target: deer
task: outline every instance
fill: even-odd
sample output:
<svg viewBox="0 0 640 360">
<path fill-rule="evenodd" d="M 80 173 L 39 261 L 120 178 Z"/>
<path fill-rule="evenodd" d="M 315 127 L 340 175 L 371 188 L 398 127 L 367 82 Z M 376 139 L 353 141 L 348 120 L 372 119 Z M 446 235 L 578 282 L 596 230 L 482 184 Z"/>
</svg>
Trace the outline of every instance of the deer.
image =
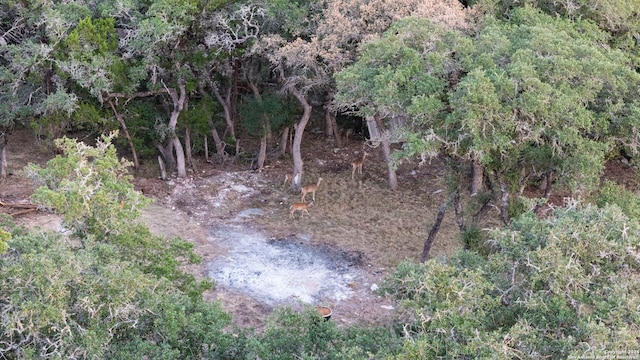
<svg viewBox="0 0 640 360">
<path fill-rule="evenodd" d="M 352 181 L 354 178 L 354 176 L 357 169 L 358 174 L 362 174 L 362 167 L 365 159 L 367 155 L 370 155 L 365 151 L 360 159 L 356 160 L 357 161 L 352 162 Z"/>
<path fill-rule="evenodd" d="M 283 186 L 286 186 L 287 183 L 292 181 L 293 177 L 293 173 L 286 173 L 285 176 Z"/>
<path fill-rule="evenodd" d="M 305 211 L 310 217 L 310 213 L 308 211 L 308 207 L 312 206 L 313 205 L 313 201 L 309 203 L 308 204 L 304 202 L 300 203 L 292 203 L 289 208 L 290 212 L 290 217 L 291 219 L 295 219 L 294 214 L 296 211 L 300 211 L 300 218 L 302 219 L 304 215 Z"/>
<path fill-rule="evenodd" d="M 316 184 L 312 184 L 306 185 L 301 188 L 301 195 L 302 193 L 301 202 L 303 203 L 305 202 L 305 198 L 307 193 L 312 193 L 312 201 L 315 201 L 315 194 L 320 184 L 323 179 L 322 177 L 319 177 L 317 182 Z"/>
</svg>

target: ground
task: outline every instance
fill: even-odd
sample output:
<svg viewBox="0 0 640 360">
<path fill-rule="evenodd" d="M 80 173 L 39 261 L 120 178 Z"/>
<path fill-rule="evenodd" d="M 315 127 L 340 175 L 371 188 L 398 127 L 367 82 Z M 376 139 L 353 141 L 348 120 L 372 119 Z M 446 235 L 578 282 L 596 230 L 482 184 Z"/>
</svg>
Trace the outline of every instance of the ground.
<svg viewBox="0 0 640 360">
<path fill-rule="evenodd" d="M 390 191 L 386 184 L 386 172 L 377 149 L 369 148 L 363 174 L 351 179 L 351 164 L 365 149 L 361 140 L 349 140 L 344 147 L 337 148 L 313 126 L 307 130 L 303 151 L 305 166 L 304 184 L 315 183 L 319 176 L 323 178 L 308 216 L 290 218 L 288 209 L 291 203 L 300 201 L 300 194 L 292 192 L 284 183 L 284 174 L 292 168 L 289 157 L 270 160 L 265 169 L 259 172 L 249 170 L 247 164 L 212 165 L 196 157 L 192 171 L 186 179 L 160 180 L 152 162 L 135 176 L 135 187 L 155 200 L 142 218 L 158 236 L 181 237 L 194 243 L 196 251 L 203 259 L 202 264 L 187 269 L 199 277 L 212 277 L 216 283 L 216 289 L 205 294 L 208 300 L 220 300 L 237 325 L 261 329 L 268 314 L 276 307 L 285 305 L 300 307 L 306 304 L 333 308 L 332 320 L 341 325 L 360 324 L 386 324 L 392 319 L 394 311 L 392 302 L 372 291 L 401 260 L 418 261 L 439 205 L 445 201 L 443 165 L 437 161 L 421 166 L 416 163 L 404 164 L 398 168 L 399 191 Z M 19 169 L 30 162 L 44 164 L 52 155 L 34 145 L 34 138 L 28 129 L 18 129 L 10 138 L 8 157 L 10 177 L 0 183 L 0 201 L 7 203 L 28 202 L 33 189 Z M 452 213 L 448 211 L 429 255 L 434 257 L 450 255 L 460 247 L 459 234 Z M 15 217 L 20 223 L 54 230 L 61 229 L 57 215 L 38 211 Z M 620 171 L 628 182 L 636 179 L 617 167 L 608 174 Z"/>
</svg>

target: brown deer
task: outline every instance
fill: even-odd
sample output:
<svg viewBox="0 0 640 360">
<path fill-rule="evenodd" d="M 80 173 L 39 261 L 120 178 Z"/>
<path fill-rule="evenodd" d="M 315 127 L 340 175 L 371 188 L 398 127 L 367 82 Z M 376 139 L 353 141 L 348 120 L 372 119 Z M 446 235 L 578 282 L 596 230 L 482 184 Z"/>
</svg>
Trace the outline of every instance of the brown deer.
<svg viewBox="0 0 640 360">
<path fill-rule="evenodd" d="M 304 215 L 305 211 L 310 217 L 310 213 L 308 211 L 308 207 L 312 206 L 313 205 L 313 201 L 308 204 L 303 202 L 304 203 L 295 203 L 291 204 L 289 209 L 290 211 L 290 217 L 291 219 L 295 219 L 294 214 L 296 211 L 300 211 L 300 218 L 302 219 Z"/>
<path fill-rule="evenodd" d="M 305 198 L 307 193 L 312 193 L 312 201 L 315 201 L 315 194 L 320 184 L 323 179 L 322 177 L 319 177 L 317 182 L 316 184 L 312 184 L 306 185 L 301 188 L 301 195 L 302 193 L 301 202 L 303 203 L 305 202 Z"/>
<path fill-rule="evenodd" d="M 285 176 L 283 186 L 286 186 L 286 184 L 291 182 L 293 178 L 293 174 L 291 173 L 286 173 Z"/>
<path fill-rule="evenodd" d="M 364 161 L 367 155 L 370 155 L 365 151 L 360 159 L 357 160 L 352 163 L 352 181 L 354 178 L 354 176 L 357 169 L 358 174 L 362 174 L 362 169 Z"/>
</svg>

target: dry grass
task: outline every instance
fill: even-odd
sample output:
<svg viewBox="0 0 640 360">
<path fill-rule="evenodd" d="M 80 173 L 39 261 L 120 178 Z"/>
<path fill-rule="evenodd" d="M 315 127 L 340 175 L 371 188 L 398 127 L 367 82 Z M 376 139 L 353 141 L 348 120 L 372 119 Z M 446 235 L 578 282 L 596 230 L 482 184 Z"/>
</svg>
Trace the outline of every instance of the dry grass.
<svg viewBox="0 0 640 360">
<path fill-rule="evenodd" d="M 349 251 L 361 251 L 369 261 L 378 266 L 390 267 L 404 259 L 419 260 L 426 239 L 435 219 L 439 205 L 447 199 L 444 189 L 442 164 L 435 162 L 426 167 L 417 168 L 417 164 L 406 164 L 398 169 L 400 188 L 396 191 L 389 190 L 386 181 L 386 168 L 380 161 L 377 148 L 369 150 L 370 155 L 365 163 L 363 175 L 351 179 L 351 160 L 360 156 L 353 147 L 336 151 L 324 151 L 325 157 L 318 160 L 306 161 L 304 184 L 314 183 L 319 176 L 323 178 L 313 206 L 308 209 L 312 216 L 291 220 L 287 211 L 291 203 L 300 201 L 300 194 L 291 192 L 288 186 L 283 186 L 284 175 L 289 169 L 285 166 L 270 169 L 265 175 L 272 183 L 270 191 L 263 194 L 253 206 L 264 209 L 268 215 L 255 220 L 259 227 L 276 236 L 287 236 L 293 234 L 310 236 L 313 242 L 330 244 Z M 454 224 L 453 213 L 448 211 L 431 250 L 431 256 L 449 255 L 460 247 L 458 227 Z M 318 142 L 314 149 L 331 146 Z"/>
</svg>

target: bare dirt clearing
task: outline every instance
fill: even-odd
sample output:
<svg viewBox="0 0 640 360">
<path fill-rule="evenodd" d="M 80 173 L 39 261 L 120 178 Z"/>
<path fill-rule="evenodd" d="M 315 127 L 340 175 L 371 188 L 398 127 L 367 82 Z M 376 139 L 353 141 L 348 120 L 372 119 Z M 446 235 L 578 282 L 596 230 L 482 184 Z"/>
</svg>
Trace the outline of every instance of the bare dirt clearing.
<svg viewBox="0 0 640 360">
<path fill-rule="evenodd" d="M 136 187 L 156 200 L 143 215 L 143 219 L 156 235 L 172 237 L 179 236 L 194 243 L 198 254 L 204 258 L 202 265 L 189 269 L 198 276 L 213 278 L 217 284 L 216 290 L 206 294 L 207 298 L 220 300 L 238 325 L 260 328 L 266 316 L 274 307 L 284 305 L 300 306 L 304 303 L 333 307 L 332 320 L 340 324 L 383 323 L 390 320 L 393 313 L 390 300 L 379 297 L 371 289 L 388 273 L 389 269 L 403 259 L 418 260 L 438 207 L 444 200 L 442 165 L 437 162 L 419 169 L 415 164 L 407 164 L 398 169 L 401 190 L 394 192 L 387 189 L 385 168 L 379 159 L 377 149 L 370 149 L 362 174 L 351 180 L 351 162 L 362 154 L 362 142 L 353 142 L 347 147 L 335 149 L 330 141 L 320 139 L 305 141 L 310 148 L 302 151 L 305 162 L 304 184 L 315 183 L 318 177 L 323 178 L 309 216 L 290 220 L 288 209 L 291 203 L 300 201 L 300 194 L 291 192 L 283 185 L 284 175 L 291 167 L 289 160 L 274 161 L 261 173 L 234 168 L 222 171 L 207 163 L 195 163 L 196 170 L 187 179 L 162 181 L 152 176 L 135 178 Z M 0 200 L 25 201 L 33 190 L 19 170 L 29 162 L 44 163 L 48 158 L 31 145 L 33 137 L 26 131 L 12 135 L 12 146 L 7 150 L 11 176 L 0 185 Z M 447 255 L 459 248 L 457 228 L 449 211 L 431 251 L 432 256 Z M 19 218 L 22 223 L 60 230 L 59 220 L 52 214 L 35 213 Z"/>
</svg>

